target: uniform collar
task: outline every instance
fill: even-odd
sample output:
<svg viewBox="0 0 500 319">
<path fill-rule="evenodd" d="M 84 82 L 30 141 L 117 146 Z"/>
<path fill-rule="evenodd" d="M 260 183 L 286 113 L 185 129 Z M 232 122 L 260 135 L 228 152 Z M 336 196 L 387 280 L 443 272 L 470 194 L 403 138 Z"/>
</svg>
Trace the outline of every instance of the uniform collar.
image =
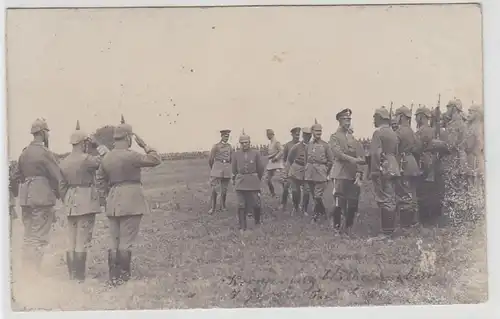
<svg viewBox="0 0 500 319">
<path fill-rule="evenodd" d="M 33 141 L 29 144 L 33 145 L 44 146 L 44 143 L 39 141 Z"/>
</svg>

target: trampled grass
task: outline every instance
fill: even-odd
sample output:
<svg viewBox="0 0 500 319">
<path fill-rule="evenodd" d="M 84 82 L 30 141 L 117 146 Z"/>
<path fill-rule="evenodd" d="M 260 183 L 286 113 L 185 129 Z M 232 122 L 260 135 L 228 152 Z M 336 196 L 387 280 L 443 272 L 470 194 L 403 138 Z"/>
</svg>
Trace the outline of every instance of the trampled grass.
<svg viewBox="0 0 500 319">
<path fill-rule="evenodd" d="M 472 225 L 459 233 L 456 229 L 420 228 L 409 236 L 399 238 L 390 244 L 369 240 L 379 232 L 380 222 L 369 181 L 363 187 L 359 215 L 354 228 L 355 238 L 335 237 L 328 223 L 313 224 L 309 217 L 295 216 L 277 211 L 278 199 L 270 199 L 264 189 L 264 221 L 260 229 L 251 231 L 243 236 L 238 233 L 234 192 L 228 195 L 228 211 L 211 215 L 207 214 L 209 204 L 208 167 L 206 160 L 186 160 L 182 161 L 168 161 L 143 173 L 144 189 L 152 209 L 152 214 L 143 217 L 139 238 L 133 253 L 133 280 L 117 288 L 106 287 L 108 232 L 105 216 L 99 215 L 88 260 L 88 279 L 83 285 L 68 281 L 64 258 L 66 239 L 63 215 L 54 227 L 51 241 L 44 260 L 42 277 L 31 278 L 21 273 L 18 266 L 22 237 L 22 226 L 20 220 L 14 221 L 12 248 L 14 274 L 13 311 L 42 310 L 108 310 L 230 307 L 278 307 L 476 303 L 487 301 L 486 238 L 484 224 Z M 331 185 L 325 198 L 328 209 L 332 207 Z M 253 229 L 253 220 L 249 219 L 249 227 Z"/>
</svg>

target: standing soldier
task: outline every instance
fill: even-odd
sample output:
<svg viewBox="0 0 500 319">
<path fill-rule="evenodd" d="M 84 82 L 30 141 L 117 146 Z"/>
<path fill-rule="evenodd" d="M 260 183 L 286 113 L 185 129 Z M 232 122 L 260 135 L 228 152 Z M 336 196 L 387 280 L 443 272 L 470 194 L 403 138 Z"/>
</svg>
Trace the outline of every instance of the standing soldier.
<svg viewBox="0 0 500 319">
<path fill-rule="evenodd" d="M 18 216 L 16 210 L 16 198 L 18 197 L 19 191 L 19 183 L 17 179 L 16 181 L 16 177 L 17 163 L 14 161 L 10 161 L 9 170 L 9 210 L 10 220 L 14 220 L 18 218 Z"/>
<path fill-rule="evenodd" d="M 365 156 L 362 146 L 354 137 L 350 128 L 352 111 L 349 109 L 345 109 L 336 114 L 336 119 L 339 123 L 339 127 L 335 133 L 331 135 L 329 143 L 334 156 L 333 171 L 332 175 L 334 188 L 333 193 L 335 204 L 333 215 L 333 224 L 336 231 L 345 230 L 348 234 L 353 225 L 355 216 L 358 210 L 358 206 L 360 193 L 360 184 L 363 174 L 363 168 L 361 165 L 365 164 L 364 156 Z M 342 226 L 342 214 L 344 217 L 344 222 Z"/>
<path fill-rule="evenodd" d="M 484 188 L 484 171 L 485 167 L 484 150 L 484 120 L 482 106 L 474 104 L 469 108 L 468 123 L 468 127 L 466 137 L 466 147 L 469 183 L 469 190 L 468 194 L 470 199 L 469 201 L 470 205 L 469 209 L 472 213 L 472 220 L 477 220 L 483 212 L 485 199 Z"/>
<path fill-rule="evenodd" d="M 308 186 L 314 200 L 314 215 L 313 220 L 316 221 L 320 216 L 324 216 L 326 213 L 326 209 L 323 202 L 324 191 L 327 185 L 328 179 L 333 163 L 333 154 L 329 144 L 321 139 L 322 133 L 322 127 L 315 119 L 315 123 L 311 128 L 313 136 L 313 140 L 307 145 L 306 154 L 305 180 L 308 184 Z"/>
<path fill-rule="evenodd" d="M 251 149 L 250 144 L 250 137 L 243 132 L 239 139 L 241 149 L 234 153 L 232 163 L 233 185 L 235 186 L 238 202 L 238 210 L 239 228 L 242 233 L 247 229 L 246 216 L 251 210 L 253 212 L 254 220 L 256 225 L 260 225 L 261 217 L 260 183 L 264 172 L 264 168 L 259 150 Z"/>
<path fill-rule="evenodd" d="M 55 216 L 55 212 L 54 207 L 57 199 L 63 198 L 67 188 L 62 172 L 53 153 L 48 149 L 49 139 L 49 129 L 45 120 L 36 119 L 31 127 L 31 133 L 34 137 L 33 141 L 23 150 L 19 158 L 15 179 L 20 182 L 19 195 L 19 199 L 22 212 L 22 219 L 24 226 L 24 265 L 29 265 L 33 266 L 35 271 L 39 271 L 43 255 L 43 250 L 49 242 L 50 232 Z"/>
<path fill-rule="evenodd" d="M 95 175 L 100 163 L 100 158 L 89 154 L 91 139 L 87 134 L 80 130 L 79 121 L 75 131 L 70 138 L 70 143 L 73 147 L 71 153 L 61 161 L 60 166 L 64 176 L 68 184 L 68 190 L 63 200 L 63 208 L 67 216 L 68 222 L 69 250 L 66 253 L 67 266 L 70 279 L 75 279 L 79 281 L 85 281 L 87 249 L 91 242 L 95 219 L 96 214 L 100 212 L 100 205 L 99 196 L 95 184 Z M 109 150 L 104 146 L 99 146 L 98 151 L 103 155 Z"/>
<path fill-rule="evenodd" d="M 221 135 L 221 141 L 213 146 L 209 156 L 210 176 L 210 182 L 212 190 L 211 199 L 211 208 L 209 212 L 210 214 L 216 212 L 216 207 L 218 192 L 220 190 L 221 198 L 221 203 L 220 210 L 226 210 L 226 199 L 228 187 L 231 177 L 231 167 L 232 147 L 228 142 L 231 130 L 225 129 L 220 131 Z"/>
<path fill-rule="evenodd" d="M 417 214 L 418 208 L 416 188 L 418 179 L 420 175 L 420 169 L 414 155 L 417 150 L 417 142 L 415 134 L 411 126 L 412 111 L 406 106 L 402 106 L 396 110 L 395 115 L 398 126 L 396 132 L 398 139 L 398 152 L 397 156 L 398 162 L 401 172 L 401 176 L 396 183 L 397 209 L 399 211 L 400 223 L 403 228 L 407 228 L 413 226 L 418 223 L 418 218 Z"/>
<path fill-rule="evenodd" d="M 291 129 L 292 140 L 285 144 L 283 148 L 283 158 L 285 169 L 284 168 L 283 185 L 283 191 L 281 201 L 281 207 L 282 211 L 286 210 L 289 195 L 289 191 L 291 184 L 291 182 L 288 175 L 289 173 L 290 166 L 288 162 L 288 158 L 291 148 L 295 145 L 299 143 L 300 139 L 300 134 L 301 130 L 298 126 Z"/>
<path fill-rule="evenodd" d="M 467 168 L 466 164 L 465 141 L 465 137 L 467 128 L 463 120 L 463 113 L 461 100 L 453 99 L 447 105 L 447 111 L 444 117 L 447 119 L 446 128 L 446 141 L 448 150 L 448 154 L 443 157 L 443 179 L 445 188 L 443 202 L 443 207 L 445 215 L 453 225 L 457 225 L 461 223 L 468 213 L 467 194 L 468 189 L 466 175 Z"/>
<path fill-rule="evenodd" d="M 268 148 L 268 161 L 266 169 L 267 173 L 266 176 L 266 180 L 270 191 L 271 197 L 275 197 L 276 195 L 274 186 L 272 182 L 272 178 L 284 168 L 283 161 L 282 163 L 283 149 L 281 143 L 276 140 L 275 134 L 272 129 L 267 129 L 266 133 L 267 137 L 270 141 Z"/>
<path fill-rule="evenodd" d="M 141 219 L 143 214 L 148 214 L 150 211 L 144 196 L 141 181 L 141 167 L 155 167 L 161 163 L 161 158 L 157 152 L 148 146 L 137 134 L 133 133 L 131 125 L 125 123 L 122 116 L 122 123 L 115 128 L 114 135 L 114 148 L 105 155 L 97 172 L 96 178 L 101 200 L 101 206 L 105 205 L 109 223 L 112 247 L 108 251 L 108 262 L 110 282 L 114 285 L 129 281 L 131 273 L 131 253 L 130 249 L 138 234 Z M 146 152 L 145 156 L 130 149 L 132 145 L 132 137 L 135 137 L 136 144 Z"/>
<path fill-rule="evenodd" d="M 398 152 L 398 139 L 397 135 L 390 126 L 391 121 L 389 113 L 386 108 L 383 107 L 376 110 L 373 117 L 376 129 L 373 134 L 370 147 L 370 174 L 373 182 L 375 198 L 380 209 L 382 234 L 379 239 L 387 239 L 392 236 L 395 230 L 396 204 L 395 184 L 397 179 L 400 175 L 400 171 L 396 156 Z"/>
<path fill-rule="evenodd" d="M 310 195 L 307 183 L 304 183 L 305 176 L 306 154 L 307 146 L 310 141 L 312 136 L 310 127 L 306 127 L 302 129 L 302 141 L 296 144 L 291 148 L 287 158 L 289 169 L 288 175 L 291 183 L 292 191 L 292 197 L 294 206 L 294 210 L 292 214 L 294 214 L 298 212 L 300 208 L 301 198 L 301 187 L 303 188 L 302 195 L 302 214 L 307 215 Z"/>
</svg>

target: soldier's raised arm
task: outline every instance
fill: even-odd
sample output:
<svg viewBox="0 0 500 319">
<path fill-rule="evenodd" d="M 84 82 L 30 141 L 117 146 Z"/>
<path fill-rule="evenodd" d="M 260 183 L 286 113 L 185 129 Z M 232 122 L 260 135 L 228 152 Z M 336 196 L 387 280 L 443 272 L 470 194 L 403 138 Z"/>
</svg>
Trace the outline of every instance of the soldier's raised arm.
<svg viewBox="0 0 500 319">
<path fill-rule="evenodd" d="M 135 161 L 134 165 L 137 167 L 153 167 L 158 166 L 161 162 L 161 156 L 157 152 L 157 151 L 150 147 L 136 134 L 134 134 L 136 142 L 145 152 L 147 154 L 139 154 L 138 152 L 134 152 L 135 157 Z"/>
<path fill-rule="evenodd" d="M 329 142 L 330 150 L 331 148 L 333 154 L 338 160 L 345 161 L 352 163 L 356 163 L 356 159 L 355 158 L 344 153 L 341 148 L 339 142 L 337 138 L 333 133 L 330 138 Z"/>
</svg>

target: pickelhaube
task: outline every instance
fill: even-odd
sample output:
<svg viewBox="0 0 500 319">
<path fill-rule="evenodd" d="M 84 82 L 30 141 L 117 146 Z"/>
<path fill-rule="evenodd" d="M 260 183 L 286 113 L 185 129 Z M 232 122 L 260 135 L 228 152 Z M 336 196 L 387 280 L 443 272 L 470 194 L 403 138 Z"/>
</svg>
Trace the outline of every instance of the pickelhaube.
<svg viewBox="0 0 500 319">
<path fill-rule="evenodd" d="M 241 134 L 239 138 L 239 142 L 241 143 L 244 142 L 250 142 L 250 136 L 249 136 L 246 134 L 245 133 L 244 129 L 243 129 Z"/>
<path fill-rule="evenodd" d="M 478 104 L 474 104 L 469 107 L 470 112 L 471 111 L 476 112 L 483 114 L 483 109 L 482 105 Z"/>
<path fill-rule="evenodd" d="M 75 145 L 89 139 L 89 137 L 84 131 L 80 130 L 80 124 L 78 120 L 77 121 L 77 122 L 75 130 L 72 134 L 70 138 L 70 144 Z"/>
<path fill-rule="evenodd" d="M 49 130 L 48 126 L 45 120 L 43 119 L 38 118 L 32 123 L 31 128 L 31 134 L 34 134 L 44 130 L 46 131 L 50 131 Z"/>
<path fill-rule="evenodd" d="M 315 123 L 312 125 L 311 129 L 312 131 L 317 130 L 322 130 L 322 128 L 321 124 L 318 123 L 317 119 L 315 119 Z"/>
<path fill-rule="evenodd" d="M 447 105 L 448 106 L 452 106 L 456 107 L 459 111 L 462 111 L 463 109 L 462 103 L 460 99 L 455 98 L 451 100 L 450 100 Z"/>
<path fill-rule="evenodd" d="M 396 109 L 395 113 L 396 117 L 398 115 L 405 115 L 407 117 L 411 117 L 412 115 L 412 111 L 406 106 L 404 105 Z"/>
<path fill-rule="evenodd" d="M 390 119 L 390 115 L 388 110 L 384 107 L 383 107 L 376 109 L 374 114 L 377 115 L 379 115 L 382 119 L 386 119 L 388 120 Z"/>
<path fill-rule="evenodd" d="M 132 126 L 129 124 L 125 123 L 125 121 L 123 115 L 121 117 L 121 123 L 114 129 L 114 133 L 113 135 L 114 139 L 120 139 L 125 137 L 128 135 L 133 133 Z"/>
<path fill-rule="evenodd" d="M 432 114 L 431 110 L 424 106 L 420 106 L 422 107 L 417 108 L 414 115 L 423 114 L 427 117 L 431 117 L 432 115 Z"/>
</svg>

